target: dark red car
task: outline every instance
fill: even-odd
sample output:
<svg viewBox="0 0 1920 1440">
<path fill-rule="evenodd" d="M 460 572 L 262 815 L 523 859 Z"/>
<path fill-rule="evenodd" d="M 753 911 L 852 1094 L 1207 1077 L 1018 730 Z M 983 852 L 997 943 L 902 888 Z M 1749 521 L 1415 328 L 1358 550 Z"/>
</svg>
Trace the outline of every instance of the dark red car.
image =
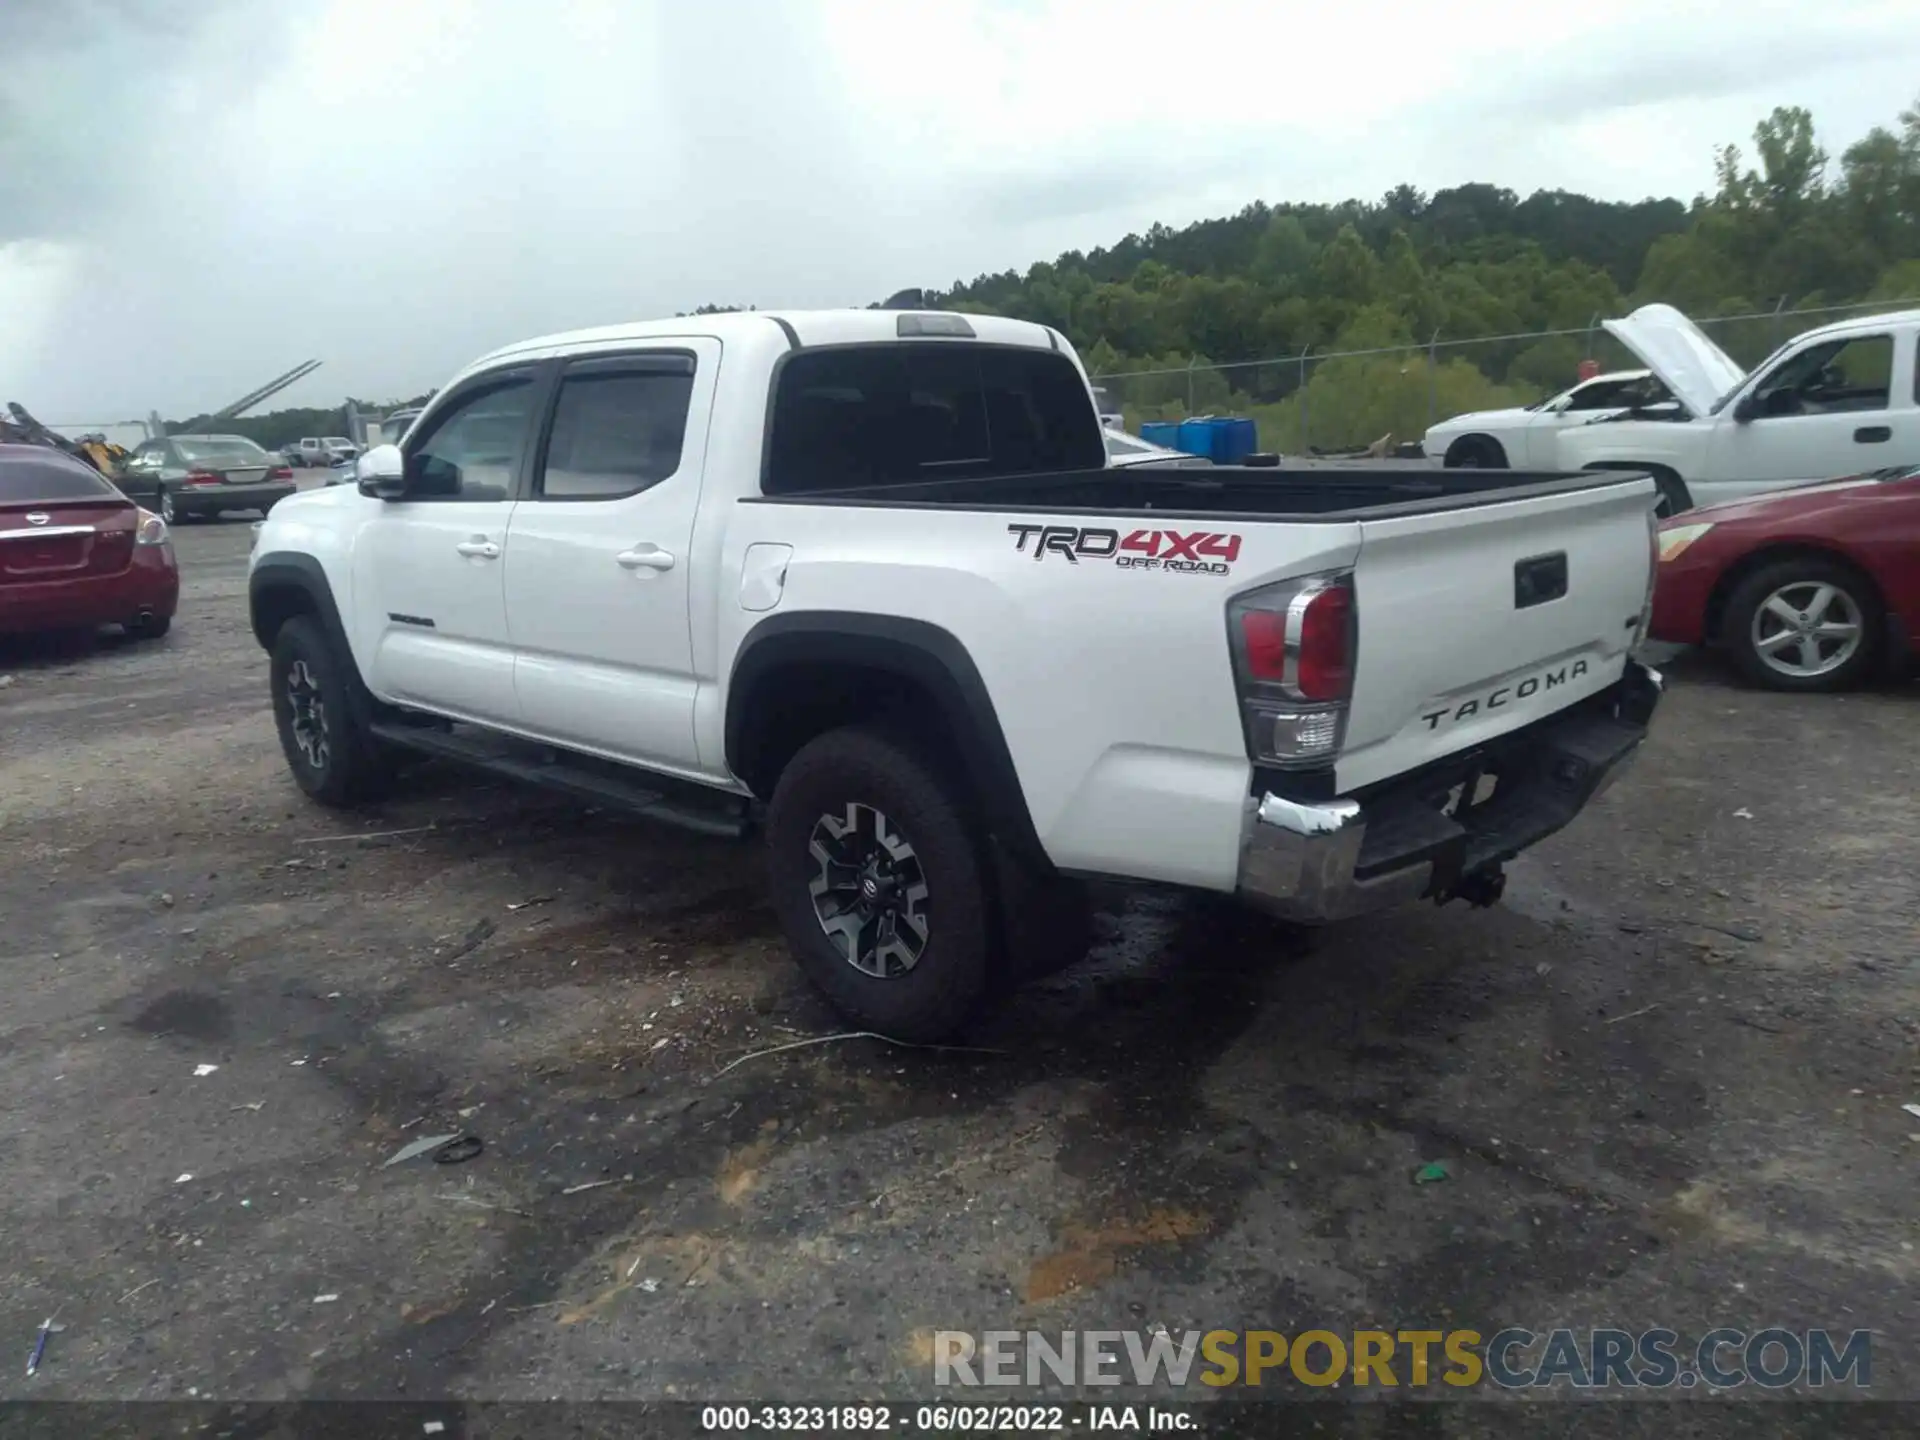
<svg viewBox="0 0 1920 1440">
<path fill-rule="evenodd" d="M 122 625 L 132 634 L 157 637 L 167 632 L 177 606 L 180 579 L 168 530 L 163 519 L 140 508 L 86 463 L 46 446 L 0 444 L 0 634 L 18 634 Z"/>
<path fill-rule="evenodd" d="M 1920 467 L 1902 467 L 1684 512 L 1661 522 L 1659 563 L 1650 634 L 1660 641 L 1718 646 L 1754 683 L 1780 690 L 1830 691 L 1856 684 L 1878 668 L 1905 669 L 1920 644 Z"/>
</svg>

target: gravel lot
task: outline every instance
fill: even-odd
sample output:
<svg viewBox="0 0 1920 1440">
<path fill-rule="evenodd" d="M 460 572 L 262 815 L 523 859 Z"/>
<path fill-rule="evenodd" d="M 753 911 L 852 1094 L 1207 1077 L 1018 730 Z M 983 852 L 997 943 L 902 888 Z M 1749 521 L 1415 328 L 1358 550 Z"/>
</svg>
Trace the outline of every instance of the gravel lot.
<svg viewBox="0 0 1920 1440">
<path fill-rule="evenodd" d="M 1917 1398 L 1915 1166 L 1920 1157 L 1920 997 L 1916 993 L 1920 690 L 1909 686 L 1835 700 L 1752 694 L 1683 659 L 1641 766 L 1574 827 L 1521 862 L 1499 909 L 1416 908 L 1346 926 L 1305 949 L 1233 907 L 1145 891 L 1113 895 L 1098 951 L 977 1030 L 971 1055 L 840 1042 L 728 1064 L 747 1052 L 839 1028 L 799 982 L 760 897 L 756 854 L 426 767 L 396 801 L 357 819 L 318 811 L 286 779 L 244 610 L 245 521 L 180 531 L 186 591 L 173 635 L 159 643 L 0 649 L 0 975 L 0 1344 L 26 1351 L 46 1314 L 63 1323 L 36 1378 L 10 1363 L 0 1398 L 595 1397 L 804 1400 L 926 1394 L 932 1328 L 1556 1326 L 1872 1328 L 1874 1392 Z M 458 1129 L 483 1136 L 485 1154 L 462 1166 L 380 1163 L 410 1139 Z M 1450 1179 L 1410 1183 L 1434 1159 Z"/>
</svg>

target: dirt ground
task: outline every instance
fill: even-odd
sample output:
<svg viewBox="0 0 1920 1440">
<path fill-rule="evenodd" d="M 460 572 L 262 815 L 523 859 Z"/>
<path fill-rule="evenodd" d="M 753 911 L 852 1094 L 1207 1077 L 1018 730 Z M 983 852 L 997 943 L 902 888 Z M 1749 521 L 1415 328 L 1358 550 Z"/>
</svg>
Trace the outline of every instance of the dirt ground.
<svg viewBox="0 0 1920 1440">
<path fill-rule="evenodd" d="M 840 1027 L 801 984 L 762 901 L 756 854 L 427 767 L 380 810 L 347 818 L 304 803 L 283 771 L 244 606 L 245 521 L 181 530 L 186 596 L 166 641 L 0 649 L 0 1156 L 0 1345 L 27 1351 L 44 1316 L 62 1323 L 35 1378 L 10 1361 L 0 1398 L 582 1397 L 807 1400 L 927 1394 L 932 1329 L 1472 1327 L 1871 1328 L 1874 1394 L 1918 1398 L 1915 1175 L 1920 1149 L 1920 1003 L 1914 962 L 1920 901 L 1920 686 L 1822 700 L 1741 691 L 1704 660 L 1682 659 L 1641 765 L 1570 830 L 1521 861 L 1498 909 L 1412 908 L 1325 933 L 1309 948 L 1227 905 L 1151 891 L 1113 895 L 1096 953 L 978 1027 L 970 1054 L 897 1049 L 863 1039 L 740 1058 Z M 463 1165 L 381 1163 L 408 1140 L 458 1130 L 482 1136 L 485 1153 Z"/>
</svg>

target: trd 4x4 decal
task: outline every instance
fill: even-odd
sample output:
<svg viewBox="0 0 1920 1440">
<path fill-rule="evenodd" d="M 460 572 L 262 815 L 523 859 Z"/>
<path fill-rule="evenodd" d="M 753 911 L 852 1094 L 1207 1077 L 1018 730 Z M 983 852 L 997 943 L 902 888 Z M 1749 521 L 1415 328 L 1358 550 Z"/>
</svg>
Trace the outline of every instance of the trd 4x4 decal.
<svg viewBox="0 0 1920 1440">
<path fill-rule="evenodd" d="M 1116 529 L 1050 525 L 1013 525 L 1007 527 L 1015 537 L 1017 553 L 1031 552 L 1036 562 L 1053 553 L 1076 565 L 1081 559 L 1110 561 L 1120 568 L 1225 575 L 1240 552 L 1241 535 L 1204 531 L 1136 530 L 1124 536 Z"/>
</svg>

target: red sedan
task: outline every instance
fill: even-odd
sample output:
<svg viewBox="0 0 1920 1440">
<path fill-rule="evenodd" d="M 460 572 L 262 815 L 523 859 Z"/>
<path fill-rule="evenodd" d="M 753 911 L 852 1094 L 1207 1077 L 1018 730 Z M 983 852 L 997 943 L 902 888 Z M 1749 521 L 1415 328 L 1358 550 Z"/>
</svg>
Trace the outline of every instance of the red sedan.
<svg viewBox="0 0 1920 1440">
<path fill-rule="evenodd" d="M 1904 669 L 1920 644 L 1920 467 L 1905 466 L 1681 513 L 1660 523 L 1658 572 L 1650 634 L 1660 641 L 1718 646 L 1751 681 L 1773 689 L 1828 692 L 1856 684 L 1877 668 Z"/>
<path fill-rule="evenodd" d="M 46 446 L 0 444 L 0 635 L 124 625 L 130 634 L 154 637 L 165 634 L 177 607 L 180 580 L 168 530 L 162 518 L 141 509 L 87 464 Z"/>
</svg>

